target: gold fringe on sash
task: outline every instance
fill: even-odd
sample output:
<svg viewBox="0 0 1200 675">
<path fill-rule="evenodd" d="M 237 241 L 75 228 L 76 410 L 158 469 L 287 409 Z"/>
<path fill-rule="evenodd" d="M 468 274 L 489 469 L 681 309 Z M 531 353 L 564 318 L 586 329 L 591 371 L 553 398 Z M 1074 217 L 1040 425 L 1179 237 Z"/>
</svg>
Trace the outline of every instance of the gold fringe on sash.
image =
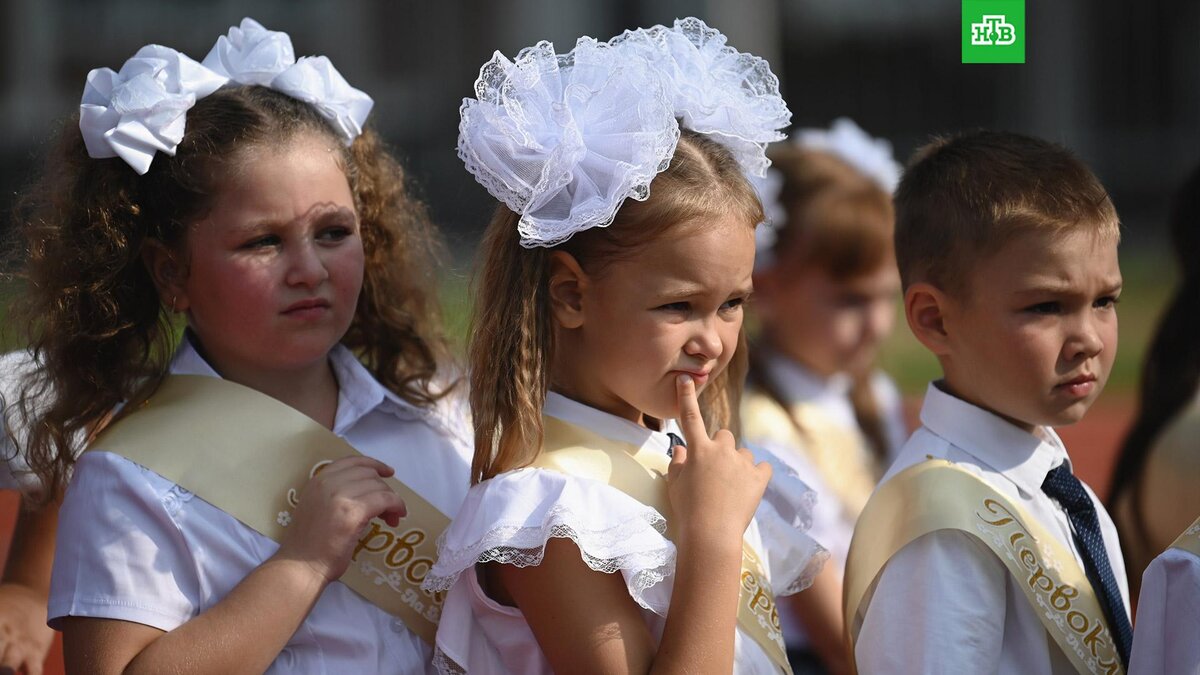
<svg viewBox="0 0 1200 675">
<path fill-rule="evenodd" d="M 1049 533 L 1038 521 L 1026 514 L 1023 508 L 974 474 L 944 459 L 931 459 L 901 471 L 877 489 L 858 521 L 851 544 L 845 577 L 844 602 L 848 646 L 853 664 L 854 648 L 863 619 L 859 613 L 862 600 L 890 558 L 918 537 L 941 530 L 956 530 L 969 534 L 985 544 L 1004 564 L 1035 609 L 1050 636 L 1081 674 L 1120 675 L 1124 670 L 1100 604 L 1085 573 L 1070 550 Z M 971 602 L 969 589 L 964 589 L 964 602 Z"/>
<path fill-rule="evenodd" d="M 191 375 L 169 375 L 147 401 L 102 432 L 88 449 L 116 453 L 174 482 L 272 540 L 279 541 L 292 519 L 299 492 L 308 480 L 332 461 L 361 454 L 331 431 L 300 412 L 260 392 L 220 378 Z M 372 521 L 353 553 L 351 565 L 339 581 L 376 606 L 404 621 L 405 626 L 433 646 L 444 594 L 429 594 L 419 586 L 436 558 L 436 541 L 450 519 L 405 484 L 391 478 L 385 480 L 404 500 L 408 514 L 395 529 L 378 519 Z"/>
</svg>

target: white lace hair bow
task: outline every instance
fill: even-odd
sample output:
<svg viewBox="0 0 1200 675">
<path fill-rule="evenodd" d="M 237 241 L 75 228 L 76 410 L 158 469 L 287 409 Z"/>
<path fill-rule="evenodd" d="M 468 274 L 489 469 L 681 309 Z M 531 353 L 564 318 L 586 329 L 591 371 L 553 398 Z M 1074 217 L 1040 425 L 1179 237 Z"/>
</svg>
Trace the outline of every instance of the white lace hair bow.
<svg viewBox="0 0 1200 675">
<path fill-rule="evenodd" d="M 212 93 L 230 81 L 267 86 L 313 106 L 332 123 L 348 145 L 360 134 L 373 103 L 368 95 L 350 86 L 325 57 L 295 59 L 291 42 L 286 33 L 268 30 L 248 17 L 225 36 L 221 36 L 201 64 L 175 50 L 157 45 L 145 45 L 116 72 L 108 68 L 93 69 L 88 75 L 80 107 L 80 128 L 89 156 L 96 158 L 120 157 L 142 176 L 147 172 L 156 151 L 173 155 L 184 134 L 187 111 L 201 98 Z"/>
<path fill-rule="evenodd" d="M 651 180 L 669 165 L 682 127 L 713 136 L 731 151 L 741 167 L 751 174 L 762 175 L 769 163 L 765 156 L 766 143 L 781 139 L 791 115 L 778 92 L 778 82 L 764 60 L 726 46 L 724 36 L 695 18 L 675 21 L 675 27 L 629 31 L 605 44 L 584 36 L 567 54 L 556 54 L 553 45 L 543 42 L 521 51 L 513 62 L 498 52 L 482 68 L 475 84 L 476 99 L 463 99 L 458 152 L 470 173 L 495 197 L 521 216 L 518 227 L 523 247 L 553 246 L 588 228 L 609 226 L 625 198 L 647 199 Z"/>
<path fill-rule="evenodd" d="M 836 118 L 828 130 L 816 128 L 800 129 L 792 135 L 792 140 L 801 147 L 827 152 L 839 158 L 872 180 L 889 193 L 893 193 L 899 183 L 902 167 L 894 158 L 892 144 L 885 139 L 871 137 L 852 120 L 846 117 Z"/>
<path fill-rule="evenodd" d="M 786 138 L 782 131 L 790 123 L 791 113 L 779 92 L 779 82 L 764 59 L 735 49 L 727 44 L 726 36 L 696 18 L 676 19 L 672 28 L 659 25 L 646 29 L 628 30 L 612 40 L 612 45 L 640 54 L 656 65 L 663 75 L 677 117 L 685 128 L 712 136 L 729 149 L 745 173 L 752 176 L 764 176 L 770 163 L 765 154 L 766 144 Z"/>
<path fill-rule="evenodd" d="M 474 87 L 477 99 L 463 99 L 457 152 L 469 171 L 491 194 L 521 216 L 518 227 L 523 247 L 553 246 L 588 228 L 609 225 L 625 198 L 647 199 L 650 181 L 668 165 L 679 137 L 679 127 L 657 71 L 644 58 L 636 58 L 584 36 L 568 54 L 557 54 L 550 43 L 542 42 L 521 51 L 513 62 L 498 52 L 482 68 Z"/>
</svg>

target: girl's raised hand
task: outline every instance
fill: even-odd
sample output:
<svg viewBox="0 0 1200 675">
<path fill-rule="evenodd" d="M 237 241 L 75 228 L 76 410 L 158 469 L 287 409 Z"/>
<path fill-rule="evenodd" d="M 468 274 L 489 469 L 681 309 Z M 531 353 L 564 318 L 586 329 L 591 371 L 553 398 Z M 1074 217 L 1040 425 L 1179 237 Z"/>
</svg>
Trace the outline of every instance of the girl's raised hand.
<svg viewBox="0 0 1200 675">
<path fill-rule="evenodd" d="M 752 519 L 772 474 L 771 466 L 765 462 L 756 465 L 749 450 L 737 448 L 734 436 L 724 428 L 709 438 L 699 406 L 695 384 L 691 377 L 682 374 L 676 381 L 679 409 L 679 422 L 687 447 L 675 446 L 668 474 L 668 494 L 677 522 L 677 536 L 683 541 L 702 544 L 739 542 Z"/>
<path fill-rule="evenodd" d="M 340 578 L 348 567 L 352 553 L 364 529 L 373 518 L 379 517 L 393 527 L 407 514 L 404 502 L 383 479 L 394 475 L 394 469 L 370 457 L 356 456 L 335 460 L 310 479 L 301 492 L 293 521 L 281 539 L 277 557 L 304 561 L 328 583 Z"/>
</svg>

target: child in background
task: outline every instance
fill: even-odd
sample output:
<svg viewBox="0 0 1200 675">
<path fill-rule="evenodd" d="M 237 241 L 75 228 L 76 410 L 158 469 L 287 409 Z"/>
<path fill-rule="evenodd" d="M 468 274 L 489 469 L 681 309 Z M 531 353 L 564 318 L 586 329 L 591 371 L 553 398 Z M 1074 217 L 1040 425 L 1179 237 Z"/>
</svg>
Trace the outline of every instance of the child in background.
<svg viewBox="0 0 1200 675">
<path fill-rule="evenodd" d="M 1139 415 L 1130 432 L 1114 472 L 1110 501 L 1121 533 L 1132 580 L 1141 581 L 1130 673 L 1150 675 L 1200 672 L 1200 558 L 1200 520 L 1188 521 L 1200 515 L 1200 495 L 1196 488 L 1200 473 L 1200 362 L 1200 344 L 1195 337 L 1200 328 L 1200 261 L 1195 254 L 1200 248 L 1200 230 L 1195 226 L 1200 213 L 1200 169 L 1194 170 L 1177 193 L 1170 223 L 1171 244 L 1182 275 L 1150 346 L 1142 378 Z"/>
<path fill-rule="evenodd" d="M 1200 519 L 1197 519 L 1161 554 L 1150 563 L 1142 579 L 1129 672 L 1138 675 L 1165 675 L 1200 672 L 1200 642 L 1196 639 L 1200 632 Z M 1193 439 L 1200 426 L 1193 415 L 1190 431 Z"/>
<path fill-rule="evenodd" d="M 846 672 L 842 611 L 842 570 L 856 520 L 880 476 L 907 435 L 900 396 L 890 378 L 874 368 L 878 347 L 893 327 L 900 287 L 892 245 L 894 216 L 890 197 L 901 172 L 886 141 L 871 138 L 847 118 L 836 119 L 830 130 L 802 129 L 791 142 L 774 147 L 766 199 L 770 227 L 763 227 L 756 266 L 754 308 L 760 323 L 761 339 L 752 345 L 748 389 L 742 405 L 743 439 L 752 447 L 770 452 L 820 495 L 811 533 L 830 550 L 832 560 L 809 590 L 785 602 L 784 625 L 792 665 L 807 672 Z M 779 471 L 769 493 L 787 486 Z"/>
<path fill-rule="evenodd" d="M 1127 584 L 1115 527 L 1093 493 L 1072 474 L 1069 457 L 1053 427 L 1078 422 L 1101 392 L 1111 369 L 1117 345 L 1116 303 L 1123 284 L 1117 258 L 1120 223 L 1106 191 L 1091 171 L 1064 147 L 1013 133 L 978 131 L 935 141 L 919 150 L 896 192 L 896 255 L 905 290 L 905 315 L 916 338 L 937 356 L 945 377 L 929 386 L 921 413 L 922 425 L 907 442 L 861 514 L 850 549 L 845 580 L 847 631 L 859 673 L 976 672 L 982 667 L 1001 674 L 1039 675 L 1074 672 L 1119 672 L 1127 663 L 1131 636 Z"/>
<path fill-rule="evenodd" d="M 1200 169 L 1193 172 L 1176 195 L 1169 227 L 1173 251 L 1180 271 L 1180 281 L 1166 309 L 1148 350 L 1141 380 L 1138 415 L 1126 438 L 1112 476 L 1112 488 L 1108 503 L 1120 531 L 1134 594 L 1150 560 L 1164 551 L 1200 512 L 1200 442 L 1196 433 L 1200 420 L 1200 341 L 1195 337 L 1200 330 L 1200 233 Z"/>
<path fill-rule="evenodd" d="M 407 521 L 456 510 L 468 486 L 463 444 L 443 406 L 442 351 L 431 286 L 432 231 L 421 206 L 407 197 L 400 169 L 372 130 L 363 128 L 372 100 L 347 84 L 324 56 L 295 60 L 289 37 L 247 20 L 220 38 L 202 64 L 164 46 L 145 46 L 118 71 L 91 71 L 76 125 L 65 126 L 36 187 L 23 201 L 21 224 L 29 246 L 30 293 L 23 307 L 39 369 L 19 400 L 30 436 L 27 458 L 34 471 L 55 489 L 73 472 L 63 503 L 49 606 L 52 624 L 62 629 L 67 669 L 76 672 L 418 672 L 427 668 L 433 654 L 418 621 L 401 621 L 347 586 L 365 563 L 349 564 L 407 512 Z M 74 461 L 78 436 L 104 426 L 85 455 Z M 187 318 L 185 339 L 173 345 L 172 313 Z M 400 569 L 380 578 L 381 593 L 414 569 Z M 111 425 L 101 420 L 123 402 L 131 402 Z M 280 476 L 292 491 L 263 486 Z M 245 500 L 209 502 L 210 493 Z M 264 513 L 270 525 L 244 525 Z M 219 479 L 193 483 L 195 473 Z M 384 479 L 397 472 L 407 485 Z"/>
<path fill-rule="evenodd" d="M 694 18 L 627 33 L 605 44 L 583 37 L 564 55 L 544 41 L 509 60 L 498 53 L 481 71 L 475 92 L 463 105 L 458 151 L 472 173 L 502 204 L 484 236 L 471 348 L 472 406 L 476 431 L 475 484 L 446 534 L 426 586 L 449 591 L 437 642 L 443 672 L 497 673 L 622 672 L 772 673 L 787 669 L 772 589 L 790 593 L 806 585 L 823 553 L 798 529 L 791 531 L 792 557 L 781 557 L 761 538 L 754 514 L 771 472 L 735 446 L 733 434 L 745 362 L 741 312 L 752 289 L 755 226 L 763 219 L 760 203 L 742 173 L 766 170 L 764 149 L 790 117 L 765 61 L 726 46 L 724 36 Z"/>
</svg>

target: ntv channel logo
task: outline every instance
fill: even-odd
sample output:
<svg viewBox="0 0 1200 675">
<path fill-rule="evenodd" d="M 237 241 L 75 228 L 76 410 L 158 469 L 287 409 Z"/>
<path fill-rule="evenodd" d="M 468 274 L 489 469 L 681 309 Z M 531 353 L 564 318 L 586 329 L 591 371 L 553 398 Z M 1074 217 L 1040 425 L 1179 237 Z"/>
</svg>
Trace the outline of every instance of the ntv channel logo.
<svg viewBox="0 0 1200 675">
<path fill-rule="evenodd" d="M 992 45 L 1003 46 L 1012 45 L 1016 40 L 1016 31 L 1014 25 L 1005 21 L 1005 15 L 985 15 L 981 22 L 971 24 L 971 39 L 972 45 L 979 46 Z"/>
<path fill-rule="evenodd" d="M 1025 63 L 1025 11 L 1024 0 L 962 0 L 962 63 Z"/>
</svg>

